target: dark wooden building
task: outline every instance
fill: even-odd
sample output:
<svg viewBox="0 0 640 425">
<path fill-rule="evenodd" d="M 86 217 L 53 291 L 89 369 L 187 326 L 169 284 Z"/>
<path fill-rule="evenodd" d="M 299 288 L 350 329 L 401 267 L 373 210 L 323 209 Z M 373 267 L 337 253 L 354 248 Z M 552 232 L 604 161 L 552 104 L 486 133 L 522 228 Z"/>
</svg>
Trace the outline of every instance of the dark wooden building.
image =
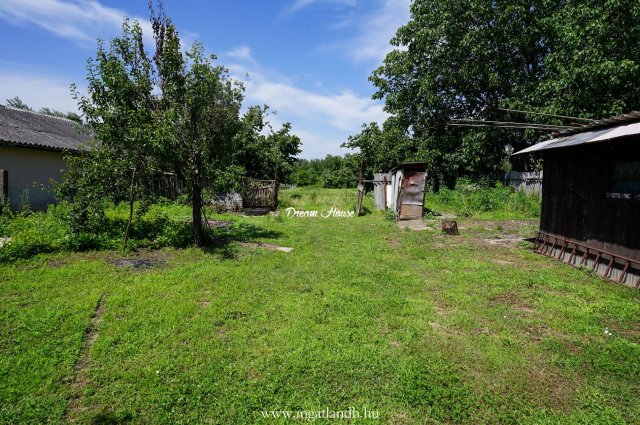
<svg viewBox="0 0 640 425">
<path fill-rule="evenodd" d="M 590 267 L 602 276 L 629 286 L 639 287 L 640 283 L 640 113 L 632 113 L 601 120 L 585 126 L 559 133 L 556 138 L 539 143 L 515 154 L 532 153 L 543 157 L 542 211 L 539 236 L 535 248 L 544 254 L 558 258 L 570 264 Z"/>
</svg>

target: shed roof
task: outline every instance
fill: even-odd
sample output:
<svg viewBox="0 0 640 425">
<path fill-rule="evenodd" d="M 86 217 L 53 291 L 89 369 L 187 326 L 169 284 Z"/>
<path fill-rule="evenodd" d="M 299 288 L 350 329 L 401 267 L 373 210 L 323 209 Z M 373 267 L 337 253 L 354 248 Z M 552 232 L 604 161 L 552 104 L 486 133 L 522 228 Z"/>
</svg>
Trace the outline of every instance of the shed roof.
<svg viewBox="0 0 640 425">
<path fill-rule="evenodd" d="M 599 120 L 580 127 L 568 129 L 554 134 L 555 137 L 550 140 L 543 141 L 513 154 L 514 155 L 552 149 L 606 141 L 632 135 L 640 134 L 640 112 L 634 110 L 633 112 Z"/>
<path fill-rule="evenodd" d="M 405 162 L 399 164 L 391 170 L 389 172 L 393 172 L 398 169 L 405 168 L 426 168 L 426 162 Z"/>
<path fill-rule="evenodd" d="M 92 137 L 89 131 L 74 121 L 63 118 L 55 117 L 39 113 L 0 105 L 0 145 L 13 145 L 31 148 L 62 151 L 63 150 L 78 151 L 81 145 L 90 142 Z"/>
</svg>

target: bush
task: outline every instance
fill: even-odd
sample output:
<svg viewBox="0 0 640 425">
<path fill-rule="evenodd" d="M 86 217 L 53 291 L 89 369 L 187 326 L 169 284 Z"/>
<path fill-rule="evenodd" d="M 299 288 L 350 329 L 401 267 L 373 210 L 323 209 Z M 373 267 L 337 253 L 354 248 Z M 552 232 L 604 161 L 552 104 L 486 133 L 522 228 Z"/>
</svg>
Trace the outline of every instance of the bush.
<svg viewBox="0 0 640 425">
<path fill-rule="evenodd" d="M 0 216 L 0 236 L 12 238 L 0 248 L 0 262 L 5 262 L 28 258 L 38 254 L 65 251 L 111 250 L 121 249 L 125 230 L 128 219 L 128 206 L 124 205 L 106 207 L 99 226 L 91 231 L 74 229 L 68 216 L 75 213 L 72 205 L 64 204 L 51 205 L 46 212 L 40 212 L 16 215 L 5 211 Z M 171 205 L 154 206 L 146 213 L 135 217 L 130 230 L 130 236 L 126 249 L 133 249 L 144 246 L 163 247 L 167 246 L 180 247 L 187 247 L 193 242 L 191 224 L 181 206 L 175 204 Z M 171 220 L 169 213 L 173 216 L 179 216 L 178 220 Z"/>
<path fill-rule="evenodd" d="M 11 237 L 11 241 L 6 243 L 0 250 L 0 261 L 8 261 L 23 258 L 27 258 L 40 253 L 55 252 L 65 248 L 65 237 L 67 233 L 67 226 L 63 209 L 51 205 L 46 213 L 21 214 L 11 218 L 3 217 L 3 233 L 7 236 Z"/>
<path fill-rule="evenodd" d="M 461 180 L 456 186 L 455 190 L 443 188 L 439 193 L 429 193 L 426 198 L 429 208 L 436 211 L 452 212 L 463 217 L 489 215 L 504 218 L 534 218 L 540 216 L 540 202 L 537 195 L 528 195 L 521 191 L 516 191 L 512 187 L 506 186 L 499 182 L 495 183 L 494 187 L 484 188 L 479 184 Z"/>
</svg>

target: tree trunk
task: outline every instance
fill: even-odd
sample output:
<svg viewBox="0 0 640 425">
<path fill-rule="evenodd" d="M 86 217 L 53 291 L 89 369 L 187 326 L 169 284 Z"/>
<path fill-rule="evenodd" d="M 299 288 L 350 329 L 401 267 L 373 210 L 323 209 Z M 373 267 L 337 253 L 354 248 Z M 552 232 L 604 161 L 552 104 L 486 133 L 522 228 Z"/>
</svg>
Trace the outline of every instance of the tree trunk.
<svg viewBox="0 0 640 425">
<path fill-rule="evenodd" d="M 277 211 L 278 207 L 278 194 L 279 190 L 278 173 L 278 167 L 276 163 L 274 174 L 275 188 L 274 186 L 275 193 L 274 193 L 272 209 L 273 211 Z"/>
<path fill-rule="evenodd" d="M 135 171 L 135 167 L 132 171 L 132 176 L 130 192 L 129 207 L 129 216 L 126 228 L 123 245 L 122 253 L 124 254 L 126 250 L 126 245 L 128 241 L 129 237 L 130 229 L 133 217 L 134 203 L 134 186 L 136 169 Z"/>
<path fill-rule="evenodd" d="M 457 226 L 457 222 L 454 220 L 447 219 L 443 219 L 442 222 L 442 229 L 443 233 L 445 233 L 449 235 L 459 235 L 458 227 Z"/>
<path fill-rule="evenodd" d="M 194 242 L 196 246 L 201 247 L 204 245 L 204 241 L 202 231 L 202 216 L 201 212 L 202 200 L 202 191 L 200 179 L 201 159 L 200 153 L 199 152 L 194 155 L 194 172 L 192 190 L 192 213 L 193 225 L 192 223 Z"/>
</svg>

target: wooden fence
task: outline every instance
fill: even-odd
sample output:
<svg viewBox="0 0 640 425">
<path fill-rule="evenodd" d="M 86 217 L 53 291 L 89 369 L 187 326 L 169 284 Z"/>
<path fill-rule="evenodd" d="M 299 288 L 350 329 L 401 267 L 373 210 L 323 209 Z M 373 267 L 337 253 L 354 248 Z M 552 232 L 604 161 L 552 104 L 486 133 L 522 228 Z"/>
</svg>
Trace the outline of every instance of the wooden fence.
<svg viewBox="0 0 640 425">
<path fill-rule="evenodd" d="M 277 209 L 278 201 L 278 183 L 274 180 L 258 180 L 247 178 L 240 178 L 235 189 L 227 193 L 219 194 L 215 194 L 211 202 L 233 211 L 237 211 L 240 205 L 244 208 L 267 208 L 271 210 Z M 158 195 L 174 200 L 186 192 L 186 187 L 183 181 L 174 174 L 167 173 L 151 182 L 152 190 Z M 212 179 L 202 178 L 201 185 L 203 189 L 209 189 L 213 188 Z M 238 197 L 242 198 L 240 203 Z"/>
</svg>

